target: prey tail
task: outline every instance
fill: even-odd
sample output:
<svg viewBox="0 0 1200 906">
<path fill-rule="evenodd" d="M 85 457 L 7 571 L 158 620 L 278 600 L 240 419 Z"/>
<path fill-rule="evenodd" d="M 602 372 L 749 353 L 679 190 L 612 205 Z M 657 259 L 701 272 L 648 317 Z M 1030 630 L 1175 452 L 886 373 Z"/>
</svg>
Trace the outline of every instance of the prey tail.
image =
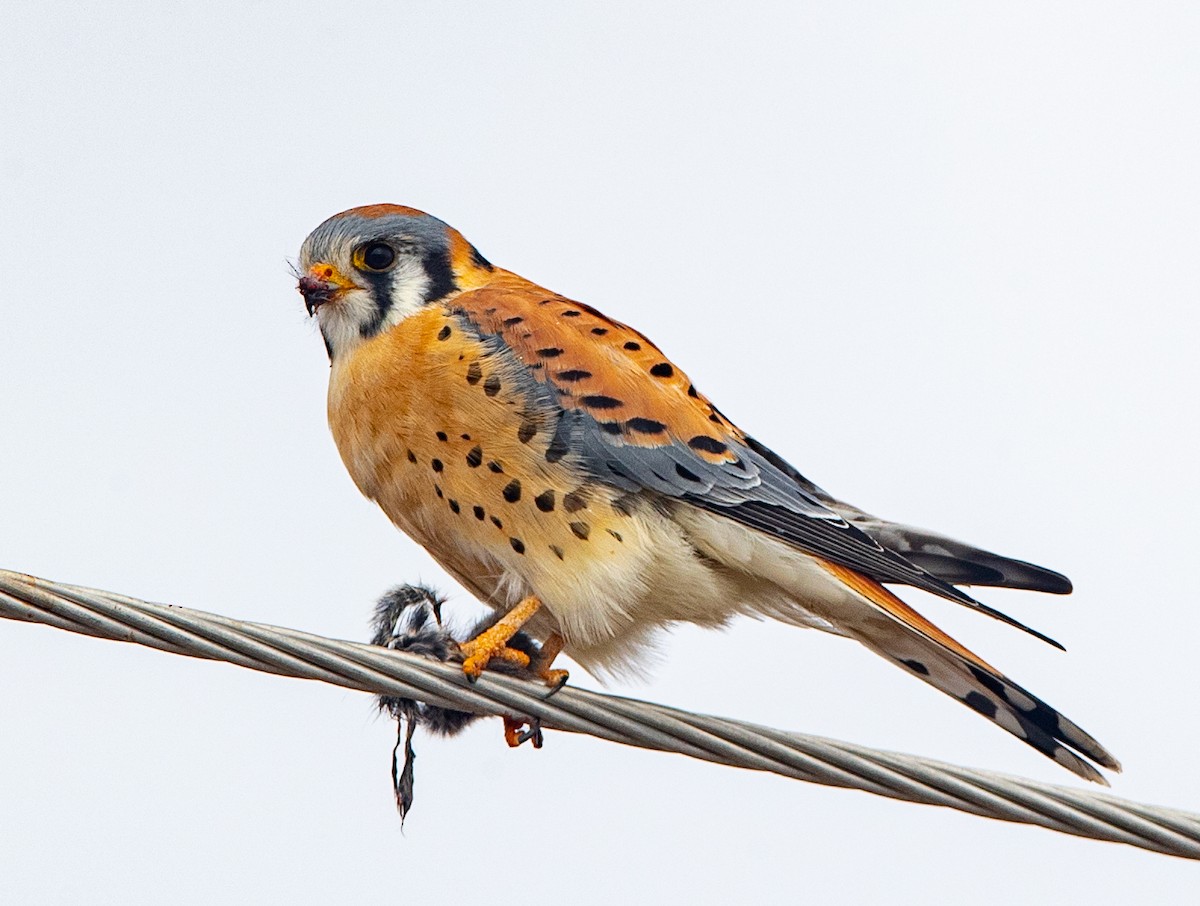
<svg viewBox="0 0 1200 906">
<path fill-rule="evenodd" d="M 821 565 L 872 609 L 844 620 L 841 628 L 880 655 L 899 664 L 914 675 L 965 704 L 1053 760 L 1087 780 L 1108 785 L 1105 779 L 1087 759 L 1115 771 L 1121 770 L 1118 761 L 1091 736 L 1054 709 L 1019 686 L 920 615 L 876 581 L 847 568 L 823 561 Z"/>
</svg>

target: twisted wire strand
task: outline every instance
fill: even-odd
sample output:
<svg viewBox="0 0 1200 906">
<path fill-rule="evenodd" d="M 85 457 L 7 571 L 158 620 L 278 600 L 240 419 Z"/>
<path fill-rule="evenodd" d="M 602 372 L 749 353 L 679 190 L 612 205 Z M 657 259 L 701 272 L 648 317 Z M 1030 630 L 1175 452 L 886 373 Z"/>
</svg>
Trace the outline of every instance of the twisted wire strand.
<svg viewBox="0 0 1200 906">
<path fill-rule="evenodd" d="M 545 728 L 585 734 L 628 745 L 681 754 L 715 763 L 776 773 L 791 778 L 925 804 L 941 806 L 996 819 L 1042 826 L 1059 832 L 1115 842 L 1200 861 L 1200 815 L 1075 789 L 733 720 L 687 712 L 657 704 L 567 687 L 554 694 L 541 683 L 487 672 L 474 686 L 467 682 L 459 666 L 377 646 L 326 638 L 290 629 L 249 622 L 0 570 L 0 617 L 43 623 L 73 632 L 145 645 L 177 654 L 224 661 L 255 670 L 324 682 L 367 692 L 420 700 L 432 705 L 479 714 L 533 717 Z"/>
</svg>

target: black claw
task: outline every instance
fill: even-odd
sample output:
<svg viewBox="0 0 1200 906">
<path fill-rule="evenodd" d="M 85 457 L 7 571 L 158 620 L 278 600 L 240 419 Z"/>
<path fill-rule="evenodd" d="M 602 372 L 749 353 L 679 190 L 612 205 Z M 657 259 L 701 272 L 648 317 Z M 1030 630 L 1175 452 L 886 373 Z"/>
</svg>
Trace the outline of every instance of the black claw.
<svg viewBox="0 0 1200 906">
<path fill-rule="evenodd" d="M 529 728 L 521 733 L 518 737 L 518 745 L 525 743 L 527 741 L 532 741 L 533 746 L 536 750 L 542 748 L 544 740 L 539 719 L 534 718 L 529 720 Z"/>
</svg>

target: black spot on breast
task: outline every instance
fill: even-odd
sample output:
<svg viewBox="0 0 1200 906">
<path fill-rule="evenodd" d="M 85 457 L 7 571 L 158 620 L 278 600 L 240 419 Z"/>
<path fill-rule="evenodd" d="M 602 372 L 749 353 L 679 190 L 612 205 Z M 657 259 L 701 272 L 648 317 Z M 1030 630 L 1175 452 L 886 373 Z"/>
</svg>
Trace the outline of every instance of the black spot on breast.
<svg viewBox="0 0 1200 906">
<path fill-rule="evenodd" d="M 499 379 L 496 375 L 489 376 L 484 384 L 484 390 L 486 395 L 495 397 L 498 394 L 501 388 L 501 383 Z"/>
<path fill-rule="evenodd" d="M 483 375 L 482 369 L 478 362 L 472 362 L 468 367 L 466 377 L 467 382 L 472 385 L 476 384 L 482 379 Z"/>
<path fill-rule="evenodd" d="M 587 395 L 580 398 L 581 403 L 587 407 L 602 410 L 612 409 L 622 407 L 624 403 L 620 400 L 606 395 Z"/>
<path fill-rule="evenodd" d="M 626 422 L 627 427 L 632 431 L 645 434 L 660 434 L 666 432 L 666 426 L 662 423 L 655 420 L 639 417 L 635 417 Z"/>
<path fill-rule="evenodd" d="M 639 351 L 641 348 L 641 343 L 630 341 L 623 344 L 623 348 L 630 351 Z"/>
<path fill-rule="evenodd" d="M 592 373 L 588 371 L 580 369 L 573 369 L 559 372 L 555 375 L 557 379 L 568 382 L 577 382 L 592 377 Z"/>
<path fill-rule="evenodd" d="M 555 463 L 561 460 L 569 451 L 567 444 L 565 439 L 556 434 L 552 439 L 545 453 L 545 458 L 548 463 Z"/>
<path fill-rule="evenodd" d="M 536 350 L 538 356 L 545 358 L 553 358 L 563 355 L 563 349 L 556 347 L 547 347 Z"/>
<path fill-rule="evenodd" d="M 471 436 L 465 433 L 460 435 L 461 439 L 465 441 L 469 441 L 471 440 Z"/>
<path fill-rule="evenodd" d="M 699 483 L 701 480 L 699 476 L 689 470 L 681 464 L 675 464 L 675 472 L 682 478 L 688 481 Z"/>
<path fill-rule="evenodd" d="M 605 433 L 616 436 L 623 434 L 623 425 L 619 422 L 597 422 L 598 427 Z"/>
<path fill-rule="evenodd" d="M 452 333 L 452 328 L 448 325 L 444 325 L 437 335 L 437 339 L 440 341 L 444 341 L 450 337 Z"/>
<path fill-rule="evenodd" d="M 444 467 L 443 462 L 439 459 L 435 458 L 431 460 L 431 466 L 435 472 L 442 472 Z"/>
<path fill-rule="evenodd" d="M 551 544 L 549 548 L 556 556 L 560 560 L 564 560 L 564 553 L 561 547 Z"/>
<path fill-rule="evenodd" d="M 709 421 L 718 424 L 722 423 L 720 417 L 714 413 L 709 415 Z"/>
<path fill-rule="evenodd" d="M 487 467 L 492 473 L 500 474 L 504 471 L 502 466 L 499 462 L 495 461 L 490 461 L 487 463 Z"/>
<path fill-rule="evenodd" d="M 503 497 L 507 502 L 512 503 L 519 501 L 521 494 L 521 484 L 519 480 L 514 479 L 505 486 L 502 492 Z"/>
<path fill-rule="evenodd" d="M 570 492 L 563 497 L 563 505 L 565 510 L 569 513 L 573 513 L 585 508 L 587 505 L 586 497 L 580 492 Z"/>
<path fill-rule="evenodd" d="M 524 318 L 520 316 L 516 316 L 505 319 L 502 324 L 506 327 L 513 327 L 523 322 Z"/>
<path fill-rule="evenodd" d="M 434 486 L 436 495 L 439 499 L 443 499 L 444 493 L 442 489 L 439 485 L 435 484 Z"/>
<path fill-rule="evenodd" d="M 927 666 L 921 662 L 914 659 L 902 659 L 900 662 L 916 673 L 923 676 L 927 676 L 930 672 Z"/>
<path fill-rule="evenodd" d="M 436 438 L 440 441 L 445 442 L 448 440 L 448 436 L 444 431 L 439 431 L 435 433 Z"/>
<path fill-rule="evenodd" d="M 608 329 L 603 327 L 595 327 L 591 329 L 591 333 L 598 336 L 602 336 L 608 333 Z"/>
<path fill-rule="evenodd" d="M 521 423 L 517 435 L 519 441 L 523 444 L 527 443 L 537 434 L 537 424 L 530 420 L 526 420 Z"/>
<path fill-rule="evenodd" d="M 460 513 L 460 506 L 458 502 L 451 498 L 448 502 L 450 508 L 453 513 L 458 514 Z"/>
<path fill-rule="evenodd" d="M 476 504 L 473 508 L 473 513 L 476 519 L 482 521 L 484 520 L 486 514 L 484 508 Z"/>
<path fill-rule="evenodd" d="M 698 398 L 699 396 L 698 392 L 694 386 L 690 384 L 687 391 L 689 397 Z"/>
<path fill-rule="evenodd" d="M 410 463 L 417 463 L 417 457 L 410 448 L 406 453 L 407 458 Z"/>
<path fill-rule="evenodd" d="M 490 520 L 497 529 L 503 529 L 503 523 L 499 518 L 495 516 L 491 516 Z"/>
<path fill-rule="evenodd" d="M 715 438 L 705 435 L 698 435 L 691 438 L 688 442 L 688 446 L 696 450 L 714 454 L 725 454 L 728 450 L 728 446 Z"/>
<path fill-rule="evenodd" d="M 994 718 L 998 709 L 997 705 L 978 692 L 972 691 L 967 694 L 963 699 L 964 703 L 978 712 L 990 718 Z"/>
<path fill-rule="evenodd" d="M 534 501 L 537 508 L 543 512 L 550 512 L 554 510 L 555 506 L 555 492 L 552 490 L 547 490 L 535 497 Z"/>
<path fill-rule="evenodd" d="M 561 313 L 562 317 L 570 318 L 575 317 L 579 317 L 581 313 L 576 310 L 566 310 Z"/>
<path fill-rule="evenodd" d="M 674 374 L 674 369 L 670 363 L 663 362 L 656 364 L 650 368 L 650 373 L 656 377 L 665 378 L 671 378 Z"/>
<path fill-rule="evenodd" d="M 510 544 L 515 552 L 519 554 L 525 554 L 525 546 L 522 540 L 515 538 L 509 538 Z"/>
<path fill-rule="evenodd" d="M 568 525 L 575 536 L 582 540 L 587 540 L 590 534 L 590 527 L 587 523 L 581 522 L 572 522 Z"/>
<path fill-rule="evenodd" d="M 482 463 L 482 450 L 480 446 L 476 445 L 470 450 L 466 456 L 466 464 L 472 468 L 477 468 Z"/>
<path fill-rule="evenodd" d="M 620 533 L 610 528 L 606 529 L 607 533 L 611 535 L 615 539 L 619 542 L 623 542 L 623 538 Z"/>
</svg>

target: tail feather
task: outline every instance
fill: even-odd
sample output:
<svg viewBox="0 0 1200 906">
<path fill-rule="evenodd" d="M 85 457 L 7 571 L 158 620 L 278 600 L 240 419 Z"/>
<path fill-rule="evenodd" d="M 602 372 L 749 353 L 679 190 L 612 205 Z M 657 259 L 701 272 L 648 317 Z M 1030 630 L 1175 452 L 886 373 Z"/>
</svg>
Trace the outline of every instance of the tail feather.
<svg viewBox="0 0 1200 906">
<path fill-rule="evenodd" d="M 1024 561 L 994 553 L 931 531 L 882 519 L 840 502 L 832 502 L 830 506 L 881 544 L 937 578 L 954 585 L 1005 587 L 1063 595 L 1072 593 L 1072 583 L 1067 577 L 1053 570 Z"/>
<path fill-rule="evenodd" d="M 929 622 L 875 580 L 826 561 L 821 565 L 873 609 L 873 613 L 888 619 L 847 619 L 842 626 L 863 644 L 986 717 L 1010 733 L 1083 778 L 1107 785 L 1107 781 L 1085 758 L 1119 772 L 1119 762 L 1089 734 Z"/>
</svg>

